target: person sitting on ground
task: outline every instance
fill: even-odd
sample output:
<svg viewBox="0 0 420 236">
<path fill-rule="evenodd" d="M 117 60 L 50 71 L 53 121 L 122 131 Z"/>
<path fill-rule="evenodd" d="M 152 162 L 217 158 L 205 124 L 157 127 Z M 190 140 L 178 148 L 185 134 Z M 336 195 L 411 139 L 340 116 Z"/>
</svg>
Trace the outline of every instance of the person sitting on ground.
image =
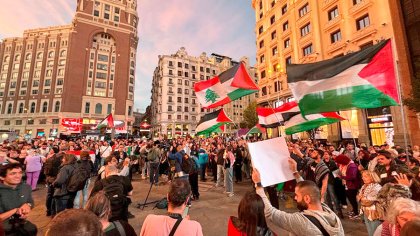
<svg viewBox="0 0 420 236">
<path fill-rule="evenodd" d="M 378 227 L 373 235 L 376 236 L 392 235 L 392 236 L 396 235 L 400 235 L 401 228 L 408 222 L 415 219 L 415 218 L 420 217 L 420 207 L 419 203 L 413 200 L 406 198 L 398 198 L 392 202 L 387 212 L 385 217 L 385 221 Z"/>
<path fill-rule="evenodd" d="M 107 165 L 105 172 L 105 178 L 100 180 L 101 181 L 96 181 L 90 195 L 90 198 L 94 196 L 98 192 L 103 189 L 110 200 L 111 204 L 111 212 L 110 221 L 121 220 L 128 221 L 128 217 L 134 217 L 128 213 L 128 207 L 131 202 L 130 198 L 127 197 L 132 195 L 133 187 L 128 177 L 118 175 L 118 169 L 113 165 Z"/>
<path fill-rule="evenodd" d="M 289 213 L 276 209 L 272 206 L 266 195 L 262 186 L 259 171 L 255 168 L 252 174 L 252 178 L 256 188 L 256 193 L 263 199 L 265 207 L 265 213 L 266 221 L 272 222 L 274 226 L 279 227 L 287 231 L 296 235 L 331 235 L 344 236 L 344 230 L 341 222 L 338 216 L 325 204 L 321 202 L 321 193 L 315 182 L 311 181 L 307 181 L 302 178 L 297 170 L 297 164 L 293 159 L 289 158 L 289 166 L 297 182 L 298 182 L 295 189 L 295 199 L 297 202 L 297 208 L 302 212 Z M 274 233 L 281 235 L 277 232 Z"/>
<path fill-rule="evenodd" d="M 0 167 L 0 224 L 2 224 L 6 235 L 18 233 L 13 228 L 12 222 L 21 221 L 24 230 L 31 235 L 37 235 L 37 229 L 35 225 L 26 220 L 34 205 L 32 194 L 31 186 L 22 182 L 22 174 L 23 176 L 22 166 L 18 163 L 10 163 Z"/>
<path fill-rule="evenodd" d="M 141 229 L 140 236 L 147 236 L 151 235 L 156 236 L 168 236 L 172 231 L 174 236 L 201 236 L 203 235 L 200 223 L 189 219 L 188 213 L 188 203 L 191 196 L 191 188 L 188 180 L 177 178 L 172 181 L 167 195 L 168 205 L 168 215 L 157 215 L 149 214 L 144 221 Z"/>
<path fill-rule="evenodd" d="M 228 236 L 269 236 L 273 235 L 271 231 L 268 227 L 264 215 L 264 203 L 261 197 L 254 192 L 247 192 L 240 202 L 238 208 L 238 217 L 230 216 L 228 224 Z"/>
<path fill-rule="evenodd" d="M 85 209 L 90 211 L 97 215 L 102 225 L 102 229 L 105 236 L 135 236 L 136 234 L 132 226 L 128 222 L 124 221 L 117 221 L 109 222 L 109 218 L 111 215 L 111 204 L 109 200 L 104 191 L 100 191 L 94 195 L 86 204 Z"/>
<path fill-rule="evenodd" d="M 97 216 L 93 213 L 87 210 L 81 209 L 67 209 L 57 214 L 49 224 L 45 234 L 45 236 L 58 236 L 56 235 L 65 236 L 75 236 L 73 235 L 82 236 L 103 236 L 102 226 Z"/>
</svg>

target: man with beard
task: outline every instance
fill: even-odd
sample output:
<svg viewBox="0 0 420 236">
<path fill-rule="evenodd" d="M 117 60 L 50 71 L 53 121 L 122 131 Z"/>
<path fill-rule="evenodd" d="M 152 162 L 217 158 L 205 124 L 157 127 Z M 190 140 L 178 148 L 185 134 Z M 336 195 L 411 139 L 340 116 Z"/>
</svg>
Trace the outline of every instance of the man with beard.
<svg viewBox="0 0 420 236">
<path fill-rule="evenodd" d="M 301 212 L 289 213 L 276 209 L 272 206 L 265 193 L 260 181 L 261 181 L 259 172 L 255 168 L 252 174 L 252 178 L 256 188 L 256 193 L 263 199 L 265 215 L 267 222 L 271 222 L 275 227 L 272 229 L 279 228 L 281 232 L 274 232 L 278 235 L 285 234 L 284 229 L 294 235 L 331 235 L 344 236 L 344 230 L 340 220 L 336 214 L 325 204 L 321 202 L 321 195 L 319 189 L 315 183 L 311 181 L 303 180 L 298 171 L 296 162 L 293 159 L 289 158 L 289 167 L 297 181 L 298 182 L 295 189 L 295 199 L 297 203 L 297 207 Z"/>
<path fill-rule="evenodd" d="M 325 195 L 327 191 L 328 184 L 328 180 L 329 176 L 328 177 L 329 170 L 328 166 L 323 162 L 322 157 L 324 155 L 324 151 L 323 151 L 319 149 L 309 149 L 309 156 L 310 158 L 304 166 L 303 169 L 303 175 L 305 180 L 309 180 L 315 182 L 317 185 L 321 190 L 321 201 L 324 202 Z"/>
</svg>

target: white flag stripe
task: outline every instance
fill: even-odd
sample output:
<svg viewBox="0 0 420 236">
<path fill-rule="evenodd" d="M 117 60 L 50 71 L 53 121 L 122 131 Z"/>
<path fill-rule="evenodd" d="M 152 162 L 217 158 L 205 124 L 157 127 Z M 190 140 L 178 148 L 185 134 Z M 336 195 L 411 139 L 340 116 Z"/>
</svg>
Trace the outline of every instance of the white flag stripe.
<svg viewBox="0 0 420 236">
<path fill-rule="evenodd" d="M 196 92 L 196 95 L 200 103 L 203 107 L 206 107 L 210 105 L 218 102 L 226 98 L 227 96 L 227 94 L 225 90 L 223 85 L 220 83 L 218 83 L 206 89 Z M 213 91 L 219 96 L 214 102 L 210 101 L 206 101 L 206 91 L 209 89 Z"/>
<path fill-rule="evenodd" d="M 331 90 L 349 88 L 354 86 L 367 85 L 371 85 L 368 81 L 362 78 L 357 75 L 367 64 L 357 64 L 345 70 L 339 74 L 335 75 L 334 77 L 317 80 L 311 81 L 301 81 L 287 84 L 293 93 L 294 98 L 298 101 L 302 99 L 302 97 L 308 94 L 320 93 Z"/>
<path fill-rule="evenodd" d="M 270 115 L 265 117 L 263 116 L 258 116 L 259 122 L 259 124 L 263 125 L 267 125 L 283 121 L 283 115 L 282 117 L 281 113 L 274 113 Z"/>
<path fill-rule="evenodd" d="M 289 121 L 285 122 L 285 127 L 286 129 L 293 126 L 306 122 L 314 120 L 321 118 L 324 118 L 324 116 L 320 114 L 314 114 L 306 115 L 304 119 L 300 113 L 299 115 L 293 116 Z"/>
</svg>

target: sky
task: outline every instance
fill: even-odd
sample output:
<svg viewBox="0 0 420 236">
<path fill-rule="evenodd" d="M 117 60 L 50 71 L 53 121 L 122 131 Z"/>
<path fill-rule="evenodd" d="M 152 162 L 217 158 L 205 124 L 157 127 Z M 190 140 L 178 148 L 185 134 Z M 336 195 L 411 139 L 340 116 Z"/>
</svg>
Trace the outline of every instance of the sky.
<svg viewBox="0 0 420 236">
<path fill-rule="evenodd" d="M 204 51 L 208 55 L 215 53 L 228 56 L 238 61 L 243 55 L 249 57 L 251 65 L 255 65 L 255 55 L 256 51 L 255 40 L 255 14 L 251 5 L 251 0 L 138 0 L 138 8 L 139 22 L 138 31 L 139 41 L 137 52 L 135 102 L 135 108 L 144 113 L 146 107 L 150 104 L 152 78 L 154 70 L 158 63 L 158 55 L 167 55 L 174 54 L 179 48 L 184 47 L 189 55 L 198 56 Z M 22 37 L 24 30 L 59 25 L 70 24 L 75 12 L 76 0 L 0 0 L 0 40 L 9 37 Z"/>
</svg>

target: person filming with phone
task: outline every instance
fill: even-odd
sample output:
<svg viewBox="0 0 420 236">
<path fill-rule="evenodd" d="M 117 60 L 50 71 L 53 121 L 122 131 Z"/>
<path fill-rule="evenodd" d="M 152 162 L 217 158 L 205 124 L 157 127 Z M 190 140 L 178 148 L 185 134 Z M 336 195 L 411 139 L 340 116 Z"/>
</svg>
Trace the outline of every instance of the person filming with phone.
<svg viewBox="0 0 420 236">
<path fill-rule="evenodd" d="M 151 235 L 156 236 L 203 236 L 201 224 L 196 221 L 189 219 L 188 211 L 189 209 L 191 194 L 191 188 L 188 180 L 176 178 L 171 184 L 167 195 L 168 205 L 168 210 L 167 215 L 159 215 L 149 214 L 144 221 L 141 229 L 140 236 L 147 236 Z"/>
</svg>

